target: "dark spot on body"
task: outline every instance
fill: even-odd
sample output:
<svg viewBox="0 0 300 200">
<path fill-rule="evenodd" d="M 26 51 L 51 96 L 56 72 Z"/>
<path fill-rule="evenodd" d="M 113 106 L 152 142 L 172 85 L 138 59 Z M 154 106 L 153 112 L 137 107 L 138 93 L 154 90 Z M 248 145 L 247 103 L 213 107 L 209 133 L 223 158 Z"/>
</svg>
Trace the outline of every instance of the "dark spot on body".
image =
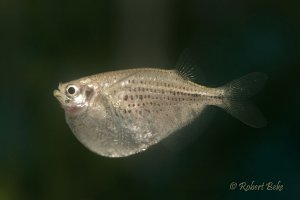
<svg viewBox="0 0 300 200">
<path fill-rule="evenodd" d="M 124 98 L 125 101 L 129 100 L 128 99 L 128 95 L 125 95 Z"/>
</svg>

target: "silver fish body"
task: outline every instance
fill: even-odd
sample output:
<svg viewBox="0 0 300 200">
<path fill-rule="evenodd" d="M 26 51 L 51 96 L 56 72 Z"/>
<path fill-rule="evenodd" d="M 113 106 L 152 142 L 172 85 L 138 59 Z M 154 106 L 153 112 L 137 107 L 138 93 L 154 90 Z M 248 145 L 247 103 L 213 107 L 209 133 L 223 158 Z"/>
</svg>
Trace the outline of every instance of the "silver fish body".
<svg viewBox="0 0 300 200">
<path fill-rule="evenodd" d="M 260 113 L 247 99 L 259 90 L 266 80 L 266 76 L 261 73 L 253 73 L 232 82 L 222 87 L 216 88 L 210 88 L 199 85 L 191 81 L 176 70 L 166 70 L 149 68 L 134 69 L 108 72 L 86 77 L 60 85 L 58 90 L 54 90 L 54 96 L 57 97 L 65 111 L 66 120 L 73 133 L 82 144 L 92 151 L 98 154 L 109 157 L 122 157 L 131 155 L 145 150 L 152 145 L 157 143 L 179 129 L 185 126 L 196 118 L 208 104 L 218 106 L 224 109 L 235 117 L 247 124 L 254 127 L 261 127 L 265 125 L 265 121 Z"/>
</svg>

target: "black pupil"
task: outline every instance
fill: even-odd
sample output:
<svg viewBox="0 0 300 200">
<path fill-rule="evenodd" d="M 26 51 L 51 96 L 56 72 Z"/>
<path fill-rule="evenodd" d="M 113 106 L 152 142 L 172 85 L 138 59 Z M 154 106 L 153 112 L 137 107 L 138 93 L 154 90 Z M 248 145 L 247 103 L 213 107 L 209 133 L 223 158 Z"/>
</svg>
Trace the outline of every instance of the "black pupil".
<svg viewBox="0 0 300 200">
<path fill-rule="evenodd" d="M 75 88 L 73 87 L 69 87 L 68 90 L 69 95 L 70 94 L 74 94 L 75 92 Z"/>
</svg>

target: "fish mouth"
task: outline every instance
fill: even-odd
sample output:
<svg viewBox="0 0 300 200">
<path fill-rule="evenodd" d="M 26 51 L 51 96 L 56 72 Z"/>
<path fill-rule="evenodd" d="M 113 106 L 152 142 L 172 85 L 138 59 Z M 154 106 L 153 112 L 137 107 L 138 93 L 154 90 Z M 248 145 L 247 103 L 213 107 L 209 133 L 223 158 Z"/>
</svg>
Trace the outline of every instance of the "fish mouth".
<svg viewBox="0 0 300 200">
<path fill-rule="evenodd" d="M 62 83 L 60 82 L 58 87 L 58 91 L 56 88 L 53 92 L 53 96 L 58 99 L 62 104 L 63 100 L 63 95 L 61 91 L 62 87 Z"/>
<path fill-rule="evenodd" d="M 58 99 L 58 100 L 62 105 L 63 101 L 63 96 L 59 90 L 54 90 L 53 93 L 54 97 Z"/>
<path fill-rule="evenodd" d="M 53 93 L 53 95 L 57 98 L 61 96 L 61 95 L 59 90 L 54 90 Z"/>
</svg>

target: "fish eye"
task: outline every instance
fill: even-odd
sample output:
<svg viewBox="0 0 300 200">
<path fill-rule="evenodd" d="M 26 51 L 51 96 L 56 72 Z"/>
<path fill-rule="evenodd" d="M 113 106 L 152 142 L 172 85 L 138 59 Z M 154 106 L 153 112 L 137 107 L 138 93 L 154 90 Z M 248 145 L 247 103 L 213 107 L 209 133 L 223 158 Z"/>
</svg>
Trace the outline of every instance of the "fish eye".
<svg viewBox="0 0 300 200">
<path fill-rule="evenodd" d="M 73 96 L 77 93 L 78 89 L 75 85 L 70 85 L 68 86 L 67 86 L 66 90 L 68 95 L 69 93 L 69 95 Z"/>
</svg>

